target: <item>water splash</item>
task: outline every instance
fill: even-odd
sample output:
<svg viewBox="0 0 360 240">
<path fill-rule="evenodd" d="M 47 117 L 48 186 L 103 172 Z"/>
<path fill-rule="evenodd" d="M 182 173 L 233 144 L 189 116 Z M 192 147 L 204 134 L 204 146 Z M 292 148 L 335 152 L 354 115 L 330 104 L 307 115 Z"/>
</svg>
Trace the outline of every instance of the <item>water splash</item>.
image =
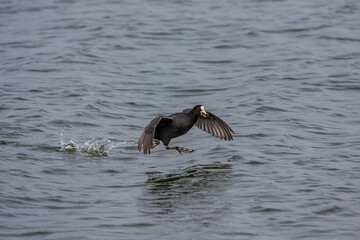
<svg viewBox="0 0 360 240">
<path fill-rule="evenodd" d="M 126 140 L 118 142 L 119 141 L 114 140 L 98 138 L 94 138 L 85 142 L 82 144 L 73 139 L 68 140 L 70 141 L 65 141 L 64 138 L 63 134 L 61 133 L 60 139 L 61 145 L 60 151 L 63 151 L 69 153 L 79 153 L 89 157 L 108 156 L 108 153 L 113 149 L 121 145 L 131 143 L 133 142 L 126 141 Z"/>
</svg>

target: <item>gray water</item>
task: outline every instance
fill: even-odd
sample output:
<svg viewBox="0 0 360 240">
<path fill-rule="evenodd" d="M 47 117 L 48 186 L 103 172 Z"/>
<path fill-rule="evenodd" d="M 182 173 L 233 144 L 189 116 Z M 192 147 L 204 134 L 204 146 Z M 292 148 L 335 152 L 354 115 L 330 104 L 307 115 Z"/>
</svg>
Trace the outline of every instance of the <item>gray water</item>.
<svg viewBox="0 0 360 240">
<path fill-rule="evenodd" d="M 356 0 L 285 1 L 194 1 L 144 1 L 24 1 L 0 1 L 0 239 L 360 239 L 360 2 Z M 160 145 L 147 156 L 137 151 L 137 140 L 147 123 L 158 114 L 170 114 L 198 104 L 225 120 L 235 132 L 233 142 L 221 141 L 194 127 L 187 135 L 172 140 L 171 144 L 196 149 L 194 153 L 181 155 Z"/>
</svg>

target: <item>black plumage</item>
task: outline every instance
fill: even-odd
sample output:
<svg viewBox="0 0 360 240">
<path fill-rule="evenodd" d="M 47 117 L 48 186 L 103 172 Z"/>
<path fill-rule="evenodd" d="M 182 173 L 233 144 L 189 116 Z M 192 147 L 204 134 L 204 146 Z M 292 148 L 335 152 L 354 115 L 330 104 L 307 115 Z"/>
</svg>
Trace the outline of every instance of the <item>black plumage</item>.
<svg viewBox="0 0 360 240">
<path fill-rule="evenodd" d="M 138 140 L 138 148 L 140 152 L 143 149 L 144 154 L 150 154 L 150 150 L 156 146 L 162 141 L 166 149 L 176 149 L 179 153 L 184 152 L 188 153 L 195 151 L 191 149 L 180 147 L 169 147 L 170 140 L 186 133 L 195 125 L 202 130 L 218 138 L 226 140 L 233 140 L 231 133 L 234 133 L 232 129 L 221 119 L 210 112 L 206 112 L 202 105 L 197 105 L 192 109 L 185 109 L 182 113 L 177 113 L 167 116 L 160 115 L 155 118 L 148 124 Z"/>
</svg>

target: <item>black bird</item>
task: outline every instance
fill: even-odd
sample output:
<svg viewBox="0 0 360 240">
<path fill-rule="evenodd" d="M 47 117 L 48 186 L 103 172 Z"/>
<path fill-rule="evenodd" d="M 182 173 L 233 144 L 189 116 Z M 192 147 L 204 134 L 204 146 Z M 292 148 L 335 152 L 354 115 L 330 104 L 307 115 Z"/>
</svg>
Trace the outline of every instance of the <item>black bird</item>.
<svg viewBox="0 0 360 240">
<path fill-rule="evenodd" d="M 233 139 L 231 133 L 234 133 L 232 129 L 221 119 L 213 114 L 205 111 L 204 106 L 200 105 L 196 105 L 193 109 L 186 109 L 181 113 L 175 113 L 168 116 L 160 115 L 152 120 L 145 128 L 138 141 L 138 148 L 140 152 L 143 147 L 144 154 L 150 154 L 150 150 L 158 145 L 162 141 L 166 149 L 174 149 L 181 153 L 181 152 L 190 153 L 196 150 L 176 146 L 174 147 L 169 147 L 168 145 L 171 139 L 178 137 L 188 132 L 194 125 L 206 132 L 218 138 L 231 141 Z"/>
</svg>

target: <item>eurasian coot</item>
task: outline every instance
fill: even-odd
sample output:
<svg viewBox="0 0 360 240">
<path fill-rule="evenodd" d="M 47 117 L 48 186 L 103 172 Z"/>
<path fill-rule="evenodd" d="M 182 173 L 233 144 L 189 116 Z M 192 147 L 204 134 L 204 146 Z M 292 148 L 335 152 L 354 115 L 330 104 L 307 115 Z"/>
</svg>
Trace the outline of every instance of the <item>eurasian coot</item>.
<svg viewBox="0 0 360 240">
<path fill-rule="evenodd" d="M 156 146 L 162 141 L 166 149 L 174 149 L 181 153 L 181 152 L 190 153 L 196 150 L 176 146 L 174 147 L 169 147 L 168 145 L 171 139 L 182 135 L 188 132 L 194 125 L 206 132 L 218 138 L 231 141 L 233 139 L 231 133 L 234 133 L 232 129 L 221 119 L 213 114 L 205 111 L 204 106 L 200 105 L 196 105 L 193 109 L 186 109 L 181 113 L 176 113 L 168 116 L 160 115 L 154 119 L 148 124 L 138 140 L 138 148 L 140 152 L 143 147 L 144 154 L 150 154 L 150 150 Z"/>
</svg>

